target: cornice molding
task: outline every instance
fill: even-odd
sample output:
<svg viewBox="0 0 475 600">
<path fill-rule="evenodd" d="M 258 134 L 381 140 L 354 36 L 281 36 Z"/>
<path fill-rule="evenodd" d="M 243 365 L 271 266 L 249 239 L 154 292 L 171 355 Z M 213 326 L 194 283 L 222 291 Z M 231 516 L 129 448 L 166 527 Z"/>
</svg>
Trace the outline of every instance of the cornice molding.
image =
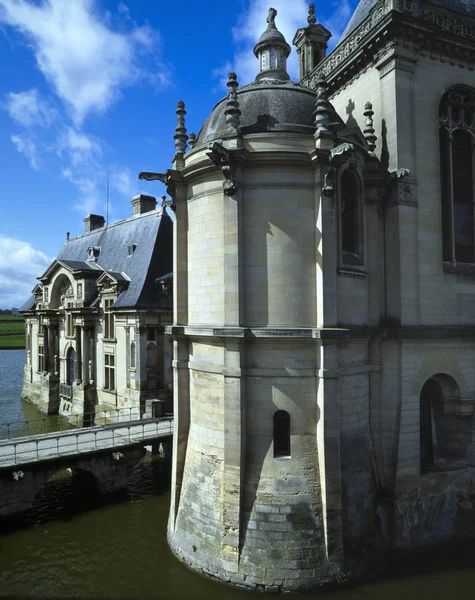
<svg viewBox="0 0 475 600">
<path fill-rule="evenodd" d="M 430 4 L 424 0 L 380 0 L 365 21 L 357 28 L 308 76 L 301 82 L 315 90 L 317 80 L 322 76 L 327 79 L 331 93 L 335 92 L 371 65 L 377 63 L 389 49 L 400 41 L 418 55 L 457 62 L 460 66 L 475 68 L 475 35 L 475 18 Z M 394 68 L 400 68 L 410 71 L 415 67 L 403 59 L 395 59 L 381 66 L 382 76 Z"/>
</svg>

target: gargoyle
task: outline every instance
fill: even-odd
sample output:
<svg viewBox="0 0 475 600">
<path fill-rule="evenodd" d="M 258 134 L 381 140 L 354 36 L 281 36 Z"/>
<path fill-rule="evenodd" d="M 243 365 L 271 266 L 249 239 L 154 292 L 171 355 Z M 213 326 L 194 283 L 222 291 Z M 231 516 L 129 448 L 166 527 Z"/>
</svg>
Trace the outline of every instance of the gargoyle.
<svg viewBox="0 0 475 600">
<path fill-rule="evenodd" d="M 165 184 L 166 184 L 166 174 L 162 173 L 142 172 L 138 175 L 138 180 L 155 181 L 160 181 Z"/>
<path fill-rule="evenodd" d="M 233 176 L 231 162 L 231 154 L 220 142 L 214 142 L 208 146 L 209 152 L 208 150 L 207 155 L 213 163 L 213 164 L 221 169 L 225 179 L 223 187 L 224 189 L 224 193 L 228 196 L 233 196 L 237 191 L 237 186 L 233 180 Z"/>
</svg>

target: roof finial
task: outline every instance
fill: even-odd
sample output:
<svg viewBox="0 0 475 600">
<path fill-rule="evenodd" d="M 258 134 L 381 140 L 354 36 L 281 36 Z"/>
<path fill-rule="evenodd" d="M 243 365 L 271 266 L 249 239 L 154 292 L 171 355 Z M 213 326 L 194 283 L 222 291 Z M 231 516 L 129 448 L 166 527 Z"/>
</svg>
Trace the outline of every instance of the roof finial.
<svg viewBox="0 0 475 600">
<path fill-rule="evenodd" d="M 316 134 L 319 135 L 322 133 L 329 133 L 330 110 L 331 106 L 328 100 L 328 86 L 325 78 L 321 75 L 316 84 L 316 88 L 317 96 L 314 113 L 316 129 Z"/>
<path fill-rule="evenodd" d="M 192 132 L 189 136 L 189 141 L 188 139 L 190 150 L 195 146 L 197 139 L 197 138 L 196 134 Z"/>
<path fill-rule="evenodd" d="M 270 8 L 268 13 L 267 22 L 267 28 L 260 37 L 254 48 L 254 54 L 259 60 L 259 73 L 257 74 L 256 81 L 263 79 L 286 81 L 290 79 L 286 67 L 286 62 L 291 50 L 284 37 L 280 31 L 276 28 L 275 19 L 278 13 L 276 9 Z"/>
<path fill-rule="evenodd" d="M 69 241 L 70 237 L 70 232 L 66 232 L 66 241 Z"/>
<path fill-rule="evenodd" d="M 317 21 L 316 17 L 315 16 L 315 7 L 313 3 L 309 4 L 308 14 L 308 18 L 307 20 L 309 25 L 315 25 Z"/>
<path fill-rule="evenodd" d="M 277 16 L 278 12 L 277 10 L 273 8 L 269 8 L 268 14 L 267 21 L 269 27 L 276 27 L 275 24 L 275 17 Z"/>
<path fill-rule="evenodd" d="M 185 122 L 185 117 L 186 113 L 184 101 L 179 101 L 177 105 L 177 111 L 176 109 L 177 119 L 177 123 L 176 132 L 174 137 L 175 141 L 176 155 L 183 155 L 186 151 L 188 136 L 186 131 Z"/>
<path fill-rule="evenodd" d="M 377 136 L 375 134 L 374 123 L 373 119 L 374 113 L 371 101 L 365 104 L 364 117 L 365 115 L 365 124 L 363 133 L 366 140 L 368 144 L 369 152 L 373 153 L 376 147 Z"/>
<path fill-rule="evenodd" d="M 225 111 L 227 128 L 236 134 L 240 124 L 241 111 L 239 107 L 239 101 L 237 93 L 238 82 L 236 73 L 232 72 L 228 76 L 229 78 L 227 84 L 229 91 L 227 103 Z"/>
</svg>

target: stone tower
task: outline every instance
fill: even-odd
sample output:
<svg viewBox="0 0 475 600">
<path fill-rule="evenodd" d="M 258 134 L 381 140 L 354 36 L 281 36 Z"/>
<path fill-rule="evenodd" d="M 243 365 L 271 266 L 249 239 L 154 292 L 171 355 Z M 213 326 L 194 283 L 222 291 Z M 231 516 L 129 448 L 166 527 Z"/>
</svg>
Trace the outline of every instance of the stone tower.
<svg viewBox="0 0 475 600">
<path fill-rule="evenodd" d="M 369 385 L 376 385 L 379 372 L 370 377 L 365 361 L 369 345 L 361 326 L 378 324 L 380 291 L 378 203 L 385 173 L 374 154 L 375 136 L 350 133 L 327 99 L 327 84 L 322 78 L 316 91 L 290 81 L 285 65 L 290 48 L 275 24 L 276 10 L 270 9 L 267 28 L 254 49 L 260 66 L 255 82 L 239 89 L 236 74 L 229 74 L 229 96 L 216 105 L 188 152 L 175 155 L 175 167 L 163 176 L 176 206 L 174 262 L 175 277 L 174 352 L 175 425 L 172 496 L 168 535 L 172 551 L 193 568 L 227 582 L 270 590 L 307 590 L 342 576 L 342 572 L 354 574 L 370 569 L 380 548 L 381 536 L 376 520 L 376 487 L 369 424 Z M 367 130 L 372 132 L 372 110 L 367 105 Z M 357 327 L 350 337 L 348 323 Z"/>
</svg>

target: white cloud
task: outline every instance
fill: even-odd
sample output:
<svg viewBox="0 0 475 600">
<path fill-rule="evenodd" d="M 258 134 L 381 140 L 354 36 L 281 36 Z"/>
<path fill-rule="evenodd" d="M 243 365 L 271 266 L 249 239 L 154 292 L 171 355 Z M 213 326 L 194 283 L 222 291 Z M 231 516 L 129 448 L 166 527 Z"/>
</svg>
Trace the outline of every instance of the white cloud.
<svg viewBox="0 0 475 600">
<path fill-rule="evenodd" d="M 23 304 L 29 297 L 32 289 L 37 282 L 36 277 L 44 272 L 52 260 L 42 252 L 33 248 L 28 242 L 0 235 L 0 308 L 9 308 Z"/>
<path fill-rule="evenodd" d="M 148 75 L 140 64 L 140 55 L 157 53 L 158 34 L 148 26 L 139 26 L 131 20 L 125 5 L 121 3 L 120 18 L 127 23 L 128 30 L 112 30 L 111 21 L 97 12 L 95 0 L 40 0 L 34 3 L 24 0 L 0 0 L 0 21 L 17 29 L 24 35 L 33 48 L 39 69 L 68 108 L 77 126 L 91 113 L 103 113 L 120 97 L 121 89 L 134 83 L 140 78 Z M 158 80 L 167 81 L 167 74 L 162 70 L 158 75 Z"/>
<path fill-rule="evenodd" d="M 18 123 L 24 126 L 29 127 L 37 125 L 44 127 L 49 127 L 56 115 L 56 111 L 50 107 L 40 96 L 37 88 L 32 88 L 31 90 L 17 93 L 11 92 L 6 95 L 5 107 L 9 113 L 10 117 Z"/>
<path fill-rule="evenodd" d="M 331 50 L 335 47 L 348 23 L 353 12 L 349 2 L 349 0 L 339 0 L 333 2 L 332 5 L 335 9 L 332 15 L 327 19 L 322 20 L 322 24 L 332 33 L 332 37 L 329 42 L 329 50 Z"/>
<path fill-rule="evenodd" d="M 269 6 L 272 5 L 278 12 L 276 20 L 276 26 L 286 39 L 292 50 L 287 62 L 287 70 L 292 80 L 298 81 L 299 77 L 298 66 L 298 60 L 295 48 L 291 43 L 298 28 L 307 27 L 308 5 L 307 0 L 273 0 L 271 4 L 266 0 L 250 0 L 248 7 L 240 16 L 237 24 L 233 29 L 233 35 L 236 51 L 233 59 L 214 69 L 213 74 L 220 82 L 218 89 L 226 89 L 227 74 L 232 70 L 236 71 L 240 85 L 244 85 L 253 81 L 258 71 L 258 62 L 252 50 L 266 28 Z M 335 46 L 345 27 L 351 15 L 352 11 L 348 0 L 337 0 L 332 3 L 334 11 L 327 20 L 318 20 L 333 33 L 329 43 L 330 50 Z"/>
<path fill-rule="evenodd" d="M 251 0 L 247 10 L 239 17 L 237 25 L 233 29 L 233 38 L 236 45 L 236 51 L 233 61 L 219 67 L 214 72 L 221 80 L 225 87 L 229 70 L 235 70 L 237 74 L 240 85 L 244 85 L 254 80 L 258 70 L 258 62 L 253 53 L 253 48 L 260 36 L 266 29 L 269 6 L 271 5 L 279 12 L 276 21 L 276 26 L 286 39 L 287 43 L 290 45 L 297 29 L 307 25 L 308 5 L 306 0 L 274 0 L 270 5 L 268 0 Z M 298 63 L 294 47 L 287 62 L 288 72 L 293 80 L 298 80 Z"/>
<path fill-rule="evenodd" d="M 111 187 L 115 189 L 124 196 L 130 199 L 134 196 L 140 193 L 140 183 L 137 178 L 137 174 L 134 174 L 128 167 L 120 169 L 119 167 L 110 172 L 110 181 Z"/>
<path fill-rule="evenodd" d="M 61 173 L 63 178 L 67 180 L 75 186 L 78 190 L 79 196 L 73 207 L 84 215 L 97 212 L 99 208 L 105 205 L 106 197 L 106 174 L 103 172 L 89 170 L 85 170 L 79 173 L 75 169 L 74 171 L 70 168 L 64 168 Z M 101 189 L 101 182 L 103 185 Z"/>
<path fill-rule="evenodd" d="M 32 168 L 36 170 L 40 170 L 40 161 L 37 148 L 35 142 L 29 137 L 25 135 L 17 134 L 19 135 L 12 135 L 11 140 L 15 146 L 17 150 L 25 156 L 29 161 Z"/>
<path fill-rule="evenodd" d="M 57 145 L 58 154 L 61 156 L 66 152 L 72 166 L 76 167 L 82 164 L 86 164 L 92 161 L 95 163 L 102 153 L 101 142 L 97 139 L 67 126 L 60 136 Z"/>
</svg>

